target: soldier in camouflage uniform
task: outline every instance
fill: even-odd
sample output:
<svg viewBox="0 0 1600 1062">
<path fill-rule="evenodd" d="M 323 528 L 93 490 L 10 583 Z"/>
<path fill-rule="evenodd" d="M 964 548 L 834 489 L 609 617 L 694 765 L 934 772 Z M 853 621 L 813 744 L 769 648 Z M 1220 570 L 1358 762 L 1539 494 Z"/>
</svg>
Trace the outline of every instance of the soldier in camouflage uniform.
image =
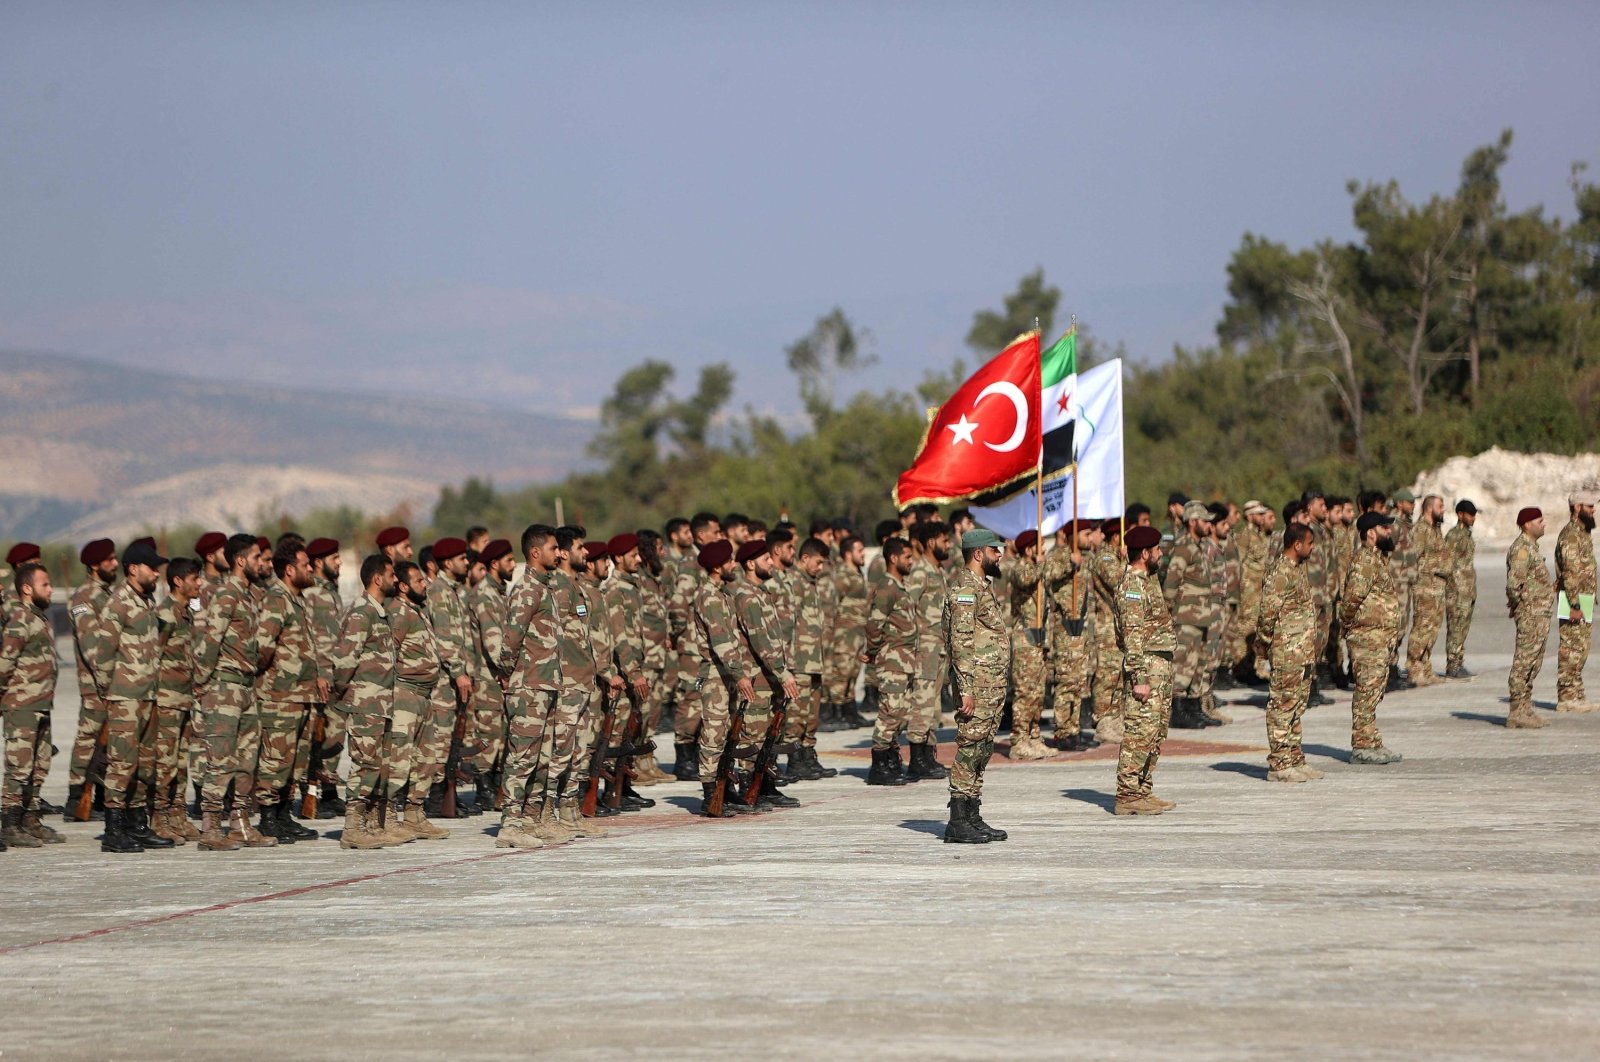
<svg viewBox="0 0 1600 1062">
<path fill-rule="evenodd" d="M 184 775 L 189 747 L 200 743 L 191 734 L 194 705 L 194 648 L 197 607 L 203 577 L 198 562 L 187 558 L 174 558 L 167 566 L 168 597 L 157 610 L 159 657 L 155 711 L 155 810 L 151 816 L 153 831 L 177 844 L 200 839 L 200 833 L 189 821 L 183 809 Z"/>
<path fill-rule="evenodd" d="M 904 785 L 909 779 L 903 773 L 898 748 L 899 735 L 908 728 L 915 712 L 914 690 L 920 679 L 921 615 L 904 582 L 918 560 L 909 542 L 893 536 L 883 543 L 883 578 L 873 585 L 870 601 L 865 652 L 869 684 L 879 691 L 878 714 L 873 734 L 872 763 L 866 783 L 870 785 Z M 928 745 L 912 746 L 913 752 Z"/>
<path fill-rule="evenodd" d="M 441 815 L 446 767 L 454 745 L 458 716 L 474 721 L 475 678 L 482 670 L 466 600 L 468 570 L 471 564 L 464 538 L 446 537 L 433 544 L 433 557 L 440 566 L 439 575 L 428 585 L 426 610 L 435 637 L 442 675 L 431 696 L 429 720 L 418 743 L 422 777 L 414 779 L 413 798 L 420 789 L 424 797 L 424 815 Z M 413 811 L 410 822 L 417 817 Z"/>
<path fill-rule="evenodd" d="M 339 589 L 339 580 L 342 563 L 339 542 L 328 538 L 317 538 L 307 543 L 307 555 L 312 567 L 313 581 L 302 594 L 320 666 L 325 672 L 331 659 L 333 646 L 339 634 L 344 607 Z M 338 761 L 344 750 L 345 718 L 325 701 L 314 706 L 314 711 L 322 723 L 321 747 L 317 753 L 318 770 L 309 783 L 320 788 L 318 818 L 340 818 L 345 812 L 339 796 Z M 303 774 L 302 765 L 296 762 L 296 774 Z M 308 730 L 314 734 L 316 728 L 314 719 Z"/>
<path fill-rule="evenodd" d="M 1565 594 L 1568 606 L 1567 613 L 1558 616 L 1557 712 L 1587 712 L 1600 709 L 1600 704 L 1587 702 L 1583 679 L 1583 671 L 1591 647 L 1593 610 L 1585 617 L 1580 606 L 1582 597 L 1593 599 L 1596 593 L 1596 559 L 1592 536 L 1595 520 L 1595 503 L 1600 500 L 1600 494 L 1583 490 L 1569 495 L 1569 520 L 1558 536 L 1555 552 L 1556 582 L 1558 590 Z"/>
<path fill-rule="evenodd" d="M 1414 522 L 1415 495 L 1407 488 L 1393 493 L 1394 509 L 1392 539 L 1395 544 L 1390 559 L 1395 566 L 1397 579 L 1399 636 L 1395 642 L 1394 657 L 1391 661 L 1390 689 L 1410 689 L 1414 685 L 1408 676 L 1402 676 L 1398 667 L 1401 640 L 1409 629 L 1412 605 L 1412 589 L 1417 579 L 1417 560 L 1414 542 Z"/>
<path fill-rule="evenodd" d="M 337 638 L 330 654 L 329 699 L 345 720 L 351 766 L 346 783 L 344 828 L 341 837 L 342 849 L 373 849 L 410 841 L 409 833 L 387 830 L 382 816 L 386 806 L 386 734 L 391 721 L 399 650 L 386 605 L 398 590 L 393 564 L 381 554 L 372 554 L 363 561 L 361 575 L 363 590 L 343 616 Z"/>
<path fill-rule="evenodd" d="M 733 547 L 725 540 L 715 540 L 701 547 L 698 561 L 702 574 L 692 588 L 689 600 L 690 621 L 683 644 L 691 650 L 684 659 L 693 662 L 694 672 L 683 679 L 694 682 L 692 692 L 698 694 L 701 723 L 698 742 L 697 772 L 703 794 L 702 813 L 709 807 L 725 743 L 729 738 L 731 696 L 748 705 L 756 696 L 751 678 L 743 669 L 743 656 L 726 587 L 737 572 Z"/>
<path fill-rule="evenodd" d="M 85 654 L 85 646 L 93 640 L 104 612 L 109 603 L 119 569 L 113 542 L 109 538 L 88 542 L 79 553 L 88 576 L 70 598 L 68 608 L 73 633 L 80 703 L 76 730 L 69 760 L 69 790 L 63 818 L 72 821 L 84 784 L 103 785 L 103 779 L 87 779 L 88 766 L 99 742 L 100 733 L 106 722 L 106 708 L 103 697 L 105 677 L 99 676 Z"/>
<path fill-rule="evenodd" d="M 591 776 L 593 759 L 608 716 L 613 722 L 613 732 L 618 742 L 631 710 L 623 696 L 625 689 L 624 669 L 617 652 L 636 666 L 633 643 L 628 636 L 626 617 L 610 608 L 602 582 L 610 569 L 610 557 L 606 542 L 585 542 L 569 551 L 567 566 L 561 570 L 571 576 L 581 598 L 593 656 L 594 673 L 587 704 L 581 717 L 574 754 L 559 793 L 558 820 L 575 837 L 601 837 L 609 832 L 603 825 L 581 815 L 582 794 Z M 623 778 L 624 808 L 639 806 L 642 802 Z"/>
<path fill-rule="evenodd" d="M 1053 686 L 1056 743 L 1066 752 L 1097 745 L 1095 740 L 1082 735 L 1081 705 L 1091 695 L 1099 617 L 1094 613 L 1093 574 L 1089 568 L 1104 542 L 1098 524 L 1074 520 L 1058 531 L 1055 547 L 1044 559 L 1043 570 L 1048 606 L 1049 663 Z M 1071 627 L 1076 626 L 1079 632 L 1073 635 Z"/>
<path fill-rule="evenodd" d="M 467 592 L 466 604 L 475 645 L 475 658 L 478 668 L 473 687 L 474 734 L 475 748 L 471 761 L 476 777 L 475 811 L 481 814 L 492 809 L 498 792 L 506 729 L 505 692 L 508 674 L 501 666 L 506 630 L 509 587 L 516 565 L 509 539 L 493 539 L 478 556 L 485 573 Z"/>
<path fill-rule="evenodd" d="M 1239 571 L 1239 603 L 1234 622 L 1229 627 L 1226 659 L 1236 681 L 1247 682 L 1260 678 L 1265 671 L 1265 660 L 1255 660 L 1253 648 L 1262 590 L 1268 565 L 1269 536 L 1265 528 L 1265 515 L 1271 512 L 1260 502 L 1253 499 L 1245 502 L 1242 512 L 1245 519 L 1231 530 L 1230 541 L 1238 557 Z"/>
<path fill-rule="evenodd" d="M 1542 663 L 1557 591 L 1539 549 L 1538 540 L 1546 530 L 1541 509 L 1529 507 L 1521 510 L 1517 518 L 1519 533 L 1507 553 L 1507 596 L 1508 612 L 1515 622 L 1516 636 L 1513 660 L 1509 675 L 1509 711 L 1505 724 L 1507 728 L 1539 729 L 1549 725 L 1547 721 L 1535 715 L 1532 706 L 1532 688 Z"/>
<path fill-rule="evenodd" d="M 641 716 L 640 739 L 651 747 L 635 758 L 636 783 L 646 785 L 675 781 L 677 776 L 661 770 L 654 749 L 654 737 L 665 709 L 668 686 L 675 685 L 676 676 L 667 674 L 671 645 L 670 615 L 656 570 L 661 564 L 658 554 L 659 535 L 623 533 L 613 537 L 607 545 L 613 560 L 613 571 L 606 584 L 614 606 L 625 614 L 630 646 L 637 645 L 637 672 L 625 667 L 635 707 Z"/>
<path fill-rule="evenodd" d="M 840 540 L 838 557 L 831 570 L 836 608 L 824 676 L 825 697 L 833 716 L 841 728 L 858 728 L 871 724 L 858 714 L 855 690 L 861 671 L 861 657 L 865 644 L 865 630 L 868 607 L 868 587 L 864 572 L 865 560 L 865 543 L 854 534 L 847 534 Z"/>
<path fill-rule="evenodd" d="M 949 677 L 948 641 L 944 621 L 948 582 L 944 566 L 949 555 L 949 527 L 938 520 L 913 525 L 911 539 L 918 561 L 905 578 L 904 585 L 919 613 L 921 641 L 917 652 L 921 670 L 912 693 L 915 709 L 908 725 L 908 740 L 911 746 L 908 773 L 911 781 L 945 779 L 947 772 L 937 759 L 938 730 L 941 722 L 943 689 Z"/>
<path fill-rule="evenodd" d="M 168 561 L 143 543 L 134 543 L 124 553 L 122 562 L 125 578 L 117 588 L 85 650 L 96 675 L 104 677 L 107 724 L 105 786 L 106 825 L 101 851 L 121 853 L 173 847 L 173 842 L 152 832 L 147 817 L 154 800 L 154 736 L 152 728 L 160 650 L 153 595 L 159 578 L 158 569 Z"/>
<path fill-rule="evenodd" d="M 1217 680 L 1225 677 L 1231 686 L 1231 677 L 1222 676 L 1224 644 L 1238 606 L 1239 582 L 1236 556 L 1228 549 L 1227 538 L 1233 509 L 1227 504 L 1218 502 L 1207 507 L 1211 517 L 1212 534 L 1203 541 L 1210 558 L 1212 581 L 1212 595 L 1217 619 L 1206 632 L 1204 665 L 1208 689 L 1201 703 L 1202 717 L 1214 724 L 1232 723 L 1232 717 L 1223 712 L 1215 693 Z"/>
<path fill-rule="evenodd" d="M 829 651 L 829 639 L 837 607 L 836 590 L 827 570 L 830 549 L 820 538 L 808 538 L 799 550 L 795 568 L 789 575 L 789 611 L 794 626 L 790 662 L 799 689 L 785 724 L 784 742 L 791 748 L 787 774 L 798 781 L 836 776 L 838 770 L 821 765 L 815 750 L 823 691 L 823 675 Z M 705 778 L 704 742 L 702 742 L 702 782 Z"/>
<path fill-rule="evenodd" d="M 310 739 L 310 726 L 315 704 L 327 701 L 327 685 L 303 594 L 313 581 L 309 557 L 296 538 L 282 542 L 272 557 L 274 577 L 268 585 L 259 611 L 258 642 L 263 668 L 256 681 L 259 748 L 253 791 L 260 814 L 259 832 L 286 844 L 318 838 L 317 832 L 297 825 L 291 813 L 295 766 L 304 760 L 301 749 Z"/>
<path fill-rule="evenodd" d="M 1472 677 L 1464 665 L 1465 644 L 1471 625 L 1476 598 L 1475 545 L 1472 533 L 1477 511 L 1473 502 L 1463 499 L 1456 504 L 1457 523 L 1446 536 L 1445 542 L 1450 571 L 1448 579 L 1446 608 L 1447 626 L 1446 642 L 1447 658 L 1446 679 L 1468 679 Z"/>
<path fill-rule="evenodd" d="M 1080 745 L 1094 746 L 1102 742 L 1121 742 L 1123 734 L 1124 707 L 1123 666 L 1114 617 L 1116 593 L 1126 567 L 1126 561 L 1122 546 L 1123 519 L 1110 519 L 1100 525 L 1104 542 L 1088 555 L 1087 567 L 1094 596 L 1094 621 L 1093 672 L 1091 678 L 1095 728 L 1093 738 L 1086 741 L 1080 735 Z"/>
<path fill-rule="evenodd" d="M 1306 763 L 1302 743 L 1301 719 L 1307 706 L 1314 668 L 1319 616 L 1304 568 L 1314 546 L 1311 529 L 1295 524 L 1285 531 L 1285 551 L 1266 579 L 1259 610 L 1259 636 L 1267 648 L 1272 672 L 1266 719 L 1268 743 L 1268 780 L 1299 783 L 1323 777 Z"/>
<path fill-rule="evenodd" d="M 385 604 L 398 649 L 397 673 L 393 696 L 392 723 L 386 737 L 385 757 L 390 768 L 387 795 L 392 833 L 415 839 L 441 839 L 448 836 L 448 830 L 428 821 L 424 809 L 432 732 L 447 726 L 444 719 L 434 719 L 440 708 L 438 689 L 444 679 L 438 645 L 427 612 L 427 583 L 422 569 L 412 561 L 401 561 L 394 567 L 398 593 Z"/>
<path fill-rule="evenodd" d="M 1329 622 L 1326 645 L 1322 659 L 1322 669 L 1331 681 L 1342 689 L 1349 688 L 1348 670 L 1343 646 L 1344 631 L 1339 619 L 1339 604 L 1343 586 L 1353 561 L 1356 544 L 1353 524 L 1355 519 L 1354 504 L 1347 498 L 1330 499 L 1328 526 L 1331 536 L 1330 570 L 1326 584 L 1329 598 Z"/>
<path fill-rule="evenodd" d="M 1179 642 L 1161 582 L 1154 576 L 1162 555 L 1161 535 L 1153 527 L 1132 527 L 1124 535 L 1128 562 L 1117 588 L 1113 613 L 1125 679 L 1124 725 L 1117 769 L 1117 789 L 1113 813 L 1120 815 L 1159 815 L 1177 805 L 1153 795 L 1153 776 L 1168 729 L 1174 689 L 1174 657 Z"/>
<path fill-rule="evenodd" d="M 1039 560 L 1038 532 L 1029 529 L 1018 535 L 1014 543 L 1015 555 L 1009 567 L 1004 569 L 999 585 L 1008 616 L 1012 650 L 1012 728 L 1009 758 L 1016 760 L 1034 760 L 1048 757 L 1051 753 L 1040 740 L 1039 727 L 1044 705 L 1045 655 L 1042 640 L 1046 628 L 1037 613 L 1037 598 L 1042 569 Z"/>
<path fill-rule="evenodd" d="M 1205 541 L 1211 534 L 1211 515 L 1205 504 L 1193 500 L 1185 506 L 1186 531 L 1175 542 L 1165 563 L 1163 590 L 1166 605 L 1176 629 L 1177 644 L 1173 667 L 1174 697 L 1170 725 L 1179 728 L 1202 728 L 1211 724 L 1202 711 L 1212 687 L 1206 644 L 1207 631 L 1220 621 L 1221 605 L 1213 578 L 1213 557 Z"/>
<path fill-rule="evenodd" d="M 955 843 L 985 843 L 1007 840 L 1007 832 L 990 827 L 980 816 L 983 774 L 991 755 L 1011 676 L 1012 654 L 1011 636 L 1000 603 L 991 590 L 990 581 L 998 576 L 1003 543 L 993 532 L 980 529 L 966 532 L 960 541 L 965 564 L 950 581 L 946 594 L 941 626 L 945 630 L 950 663 L 959 697 L 955 762 L 949 774 L 950 817 L 943 840 Z"/>
<path fill-rule="evenodd" d="M 734 557 L 740 573 L 730 590 L 732 613 L 755 695 L 746 709 L 740 734 L 728 736 L 738 744 L 738 771 L 747 777 L 754 767 L 754 759 L 769 731 L 776 695 L 791 704 L 800 691 L 788 661 L 790 643 L 783 638 L 771 597 L 760 588 L 775 572 L 766 541 L 753 539 L 741 546 Z M 778 790 L 776 772 L 769 767 L 761 783 L 756 803 L 772 807 L 797 806 L 800 802 L 784 795 Z"/>
<path fill-rule="evenodd" d="M 0 564 L 0 614 L 9 614 L 11 610 L 23 602 L 15 589 L 15 572 L 25 564 L 39 563 L 41 556 L 40 546 L 29 542 L 18 542 L 7 551 L 5 562 Z"/>
<path fill-rule="evenodd" d="M 1371 511 L 1357 521 L 1357 533 L 1361 541 L 1341 595 L 1341 623 L 1347 633 L 1354 683 L 1352 706 L 1352 764 L 1384 764 L 1400 761 L 1401 755 L 1384 747 L 1376 718 L 1377 707 L 1386 690 L 1388 671 L 1400 629 L 1400 608 L 1397 567 L 1391 560 L 1390 518 Z"/>
<path fill-rule="evenodd" d="M 1407 663 L 1408 677 L 1414 686 L 1429 686 L 1441 681 L 1435 673 L 1431 658 L 1443 620 L 1450 565 L 1441 528 L 1444 516 L 1444 500 L 1437 495 L 1427 495 L 1422 502 L 1420 517 L 1413 531 L 1412 543 L 1416 561 L 1412 600 L 1413 621 L 1407 643 Z"/>
<path fill-rule="evenodd" d="M 42 823 L 39 812 L 39 793 L 49 771 L 52 754 L 50 719 L 58 672 L 53 631 L 47 614 L 53 591 L 47 571 L 35 561 L 19 561 L 11 581 L 13 603 L 7 609 L 0 637 L 0 707 L 5 729 L 4 784 L 0 794 L 0 850 L 9 847 L 37 847 L 65 839 Z"/>
</svg>

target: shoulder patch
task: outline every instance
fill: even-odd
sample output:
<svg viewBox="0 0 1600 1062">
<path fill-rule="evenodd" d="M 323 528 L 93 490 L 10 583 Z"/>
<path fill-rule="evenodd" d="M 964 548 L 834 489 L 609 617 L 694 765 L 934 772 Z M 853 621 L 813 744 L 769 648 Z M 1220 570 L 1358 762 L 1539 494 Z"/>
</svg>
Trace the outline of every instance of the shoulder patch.
<svg viewBox="0 0 1600 1062">
<path fill-rule="evenodd" d="M 1143 594 L 1138 591 L 1130 590 L 1124 592 L 1123 597 L 1128 600 L 1142 600 Z"/>
<path fill-rule="evenodd" d="M 75 617 L 88 614 L 92 611 L 88 605 L 81 604 L 74 607 L 70 610 L 70 615 Z"/>
<path fill-rule="evenodd" d="M 576 606 L 576 614 L 580 617 L 586 617 L 588 610 L 587 605 L 583 603 L 578 603 Z"/>
<path fill-rule="evenodd" d="M 956 602 L 962 604 L 975 604 L 977 600 L 976 594 L 970 593 L 956 593 L 955 598 Z"/>
</svg>

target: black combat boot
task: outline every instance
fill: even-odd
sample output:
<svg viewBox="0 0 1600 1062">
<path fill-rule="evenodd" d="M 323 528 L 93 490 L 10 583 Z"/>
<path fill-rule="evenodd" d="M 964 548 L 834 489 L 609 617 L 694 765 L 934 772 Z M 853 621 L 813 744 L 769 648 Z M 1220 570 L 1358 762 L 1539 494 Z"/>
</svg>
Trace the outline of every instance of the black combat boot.
<svg viewBox="0 0 1600 1062">
<path fill-rule="evenodd" d="M 972 801 L 963 797 L 951 797 L 949 804 L 951 810 L 950 817 L 943 838 L 945 843 L 977 844 L 989 843 L 991 838 L 987 832 L 978 828 L 969 818 Z"/>
<path fill-rule="evenodd" d="M 432 784 L 427 795 L 424 800 L 424 815 L 430 819 L 443 817 L 443 811 L 442 807 L 443 799 L 444 784 L 441 780 Z"/>
<path fill-rule="evenodd" d="M 914 782 L 922 780 L 942 780 L 948 777 L 948 770 L 936 759 L 935 746 L 931 743 L 917 743 L 910 746 L 911 761 L 908 776 L 910 781 Z"/>
<path fill-rule="evenodd" d="M 707 817 L 712 817 L 709 810 L 715 786 L 715 782 L 702 783 L 702 803 L 701 814 Z M 720 817 L 725 818 L 734 817 L 736 813 L 731 806 L 732 802 L 725 795 L 723 808 Z"/>
<path fill-rule="evenodd" d="M 901 786 L 908 784 L 902 774 L 898 746 L 885 749 L 871 749 L 871 766 L 865 783 L 872 786 Z"/>
<path fill-rule="evenodd" d="M 293 844 L 298 839 L 292 835 L 280 834 L 277 805 L 270 806 L 261 806 L 259 820 L 256 830 L 265 837 L 276 838 L 281 845 Z M 244 818 L 248 819 L 248 812 Z"/>
<path fill-rule="evenodd" d="M 493 772 L 481 772 L 476 780 L 474 807 L 474 814 L 483 814 L 492 810 L 498 789 L 499 783 L 497 775 Z"/>
<path fill-rule="evenodd" d="M 981 798 L 968 798 L 969 810 L 969 820 L 974 827 L 986 833 L 991 841 L 1005 841 L 1008 837 L 1007 832 L 990 826 L 981 819 Z"/>
<path fill-rule="evenodd" d="M 858 710 L 857 702 L 850 700 L 839 707 L 841 721 L 845 729 L 856 729 L 874 726 L 874 721 L 862 715 Z"/>
<path fill-rule="evenodd" d="M 806 747 L 807 760 L 813 774 L 817 778 L 828 778 L 835 777 L 838 773 L 837 769 L 825 766 L 820 763 L 815 747 Z"/>
<path fill-rule="evenodd" d="M 150 828 L 150 813 L 153 809 L 154 795 L 153 791 L 148 795 L 145 806 L 128 809 L 125 813 L 125 830 L 146 849 L 162 849 L 175 847 L 175 842 L 156 833 Z"/>
<path fill-rule="evenodd" d="M 1169 727 L 1173 729 L 1203 729 L 1206 725 L 1198 710 L 1196 700 L 1188 697 L 1179 697 L 1174 699 Z"/>
<path fill-rule="evenodd" d="M 801 802 L 784 794 L 779 790 L 775 772 L 769 770 L 764 773 L 758 799 L 760 805 L 780 808 L 797 807 Z"/>
<path fill-rule="evenodd" d="M 654 799 L 642 797 L 624 777 L 622 796 L 622 806 L 624 810 L 641 810 L 653 807 L 657 804 Z"/>
<path fill-rule="evenodd" d="M 126 830 L 126 812 L 120 809 L 108 809 L 105 816 L 105 827 L 101 840 L 101 851 L 112 853 L 132 853 L 144 851 L 144 846 Z"/>
<path fill-rule="evenodd" d="M 1219 667 L 1215 673 L 1213 684 L 1213 689 L 1226 691 L 1236 689 L 1237 685 L 1233 677 L 1231 670 L 1225 667 Z"/>
<path fill-rule="evenodd" d="M 277 806 L 276 823 L 280 843 L 293 843 L 293 840 L 315 840 L 320 838 L 318 831 L 301 826 L 293 817 L 291 802 L 286 799 Z"/>
<path fill-rule="evenodd" d="M 838 706 L 833 701 L 826 701 L 821 705 L 818 728 L 819 732 L 834 732 L 845 728 L 839 718 Z"/>
<path fill-rule="evenodd" d="M 193 791 L 193 801 L 189 810 L 189 817 L 195 819 L 200 819 L 202 816 L 201 806 L 202 794 L 202 784 L 197 782 L 190 785 Z"/>
<path fill-rule="evenodd" d="M 692 743 L 674 743 L 675 761 L 672 774 L 679 781 L 691 782 L 696 780 L 698 775 L 697 754 L 697 744 Z"/>
<path fill-rule="evenodd" d="M 338 786 L 334 783 L 326 782 L 321 785 L 321 795 L 318 805 L 317 819 L 343 819 L 346 814 L 346 806 L 344 800 L 339 797 Z"/>
</svg>

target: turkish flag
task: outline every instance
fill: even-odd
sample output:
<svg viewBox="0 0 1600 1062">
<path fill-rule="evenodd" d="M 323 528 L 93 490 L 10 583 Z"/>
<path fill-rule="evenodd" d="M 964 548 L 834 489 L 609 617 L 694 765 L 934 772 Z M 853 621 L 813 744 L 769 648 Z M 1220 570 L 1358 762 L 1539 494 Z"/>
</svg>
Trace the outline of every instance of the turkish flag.
<svg viewBox="0 0 1600 1062">
<path fill-rule="evenodd" d="M 900 476 L 893 496 L 898 509 L 919 502 L 948 503 L 965 500 L 1035 473 L 1041 450 L 1041 349 L 1038 331 L 1022 335 L 970 377 L 937 412 L 911 467 Z"/>
</svg>

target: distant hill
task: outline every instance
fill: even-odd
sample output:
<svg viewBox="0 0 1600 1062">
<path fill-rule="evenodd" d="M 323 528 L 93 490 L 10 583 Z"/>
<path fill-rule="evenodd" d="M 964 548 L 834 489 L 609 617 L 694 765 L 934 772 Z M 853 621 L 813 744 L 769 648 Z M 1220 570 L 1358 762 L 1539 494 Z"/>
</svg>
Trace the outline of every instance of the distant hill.
<svg viewBox="0 0 1600 1062">
<path fill-rule="evenodd" d="M 587 421 L 446 399 L 352 393 L 204 380 L 54 354 L 0 351 L 0 538 L 55 539 L 201 519 L 208 513 L 228 510 L 248 520 L 261 505 L 276 505 L 292 515 L 341 503 L 374 509 L 431 497 L 439 485 L 477 474 L 509 487 L 558 478 L 579 465 L 594 426 Z M 257 492 L 268 493 L 255 507 L 246 504 Z M 142 516 L 141 504 L 160 510 Z"/>
</svg>

